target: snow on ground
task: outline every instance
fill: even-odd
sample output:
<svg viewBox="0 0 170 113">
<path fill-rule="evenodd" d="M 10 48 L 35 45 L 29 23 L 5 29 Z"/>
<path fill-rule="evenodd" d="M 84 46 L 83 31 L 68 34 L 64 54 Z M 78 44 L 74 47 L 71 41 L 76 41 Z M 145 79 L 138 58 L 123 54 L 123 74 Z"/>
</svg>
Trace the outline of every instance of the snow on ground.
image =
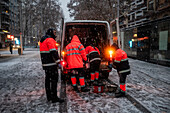
<svg viewBox="0 0 170 113">
<path fill-rule="evenodd" d="M 97 94 L 92 92 L 92 87 L 90 92 L 84 93 L 75 93 L 72 88 L 68 83 L 66 86 L 66 98 L 67 102 L 66 103 L 65 108 L 60 108 L 62 104 L 57 103 L 53 104 L 46 101 L 44 86 L 44 72 L 42 69 L 40 60 L 39 51 L 24 51 L 24 55 L 18 56 L 13 56 L 8 59 L 4 60 L 5 59 L 0 59 L 0 112 L 4 113 L 13 112 L 34 112 L 38 113 L 45 112 L 59 112 L 63 109 L 67 108 L 68 113 L 73 113 L 71 112 L 78 113 L 106 113 L 104 112 L 111 113 L 115 112 L 122 113 L 127 113 L 132 112 L 137 113 L 142 112 L 139 110 L 127 98 L 114 98 L 114 93 L 105 93 Z M 169 109 L 170 101 L 170 68 L 133 59 L 129 59 L 132 72 L 127 78 L 127 93 L 133 97 L 152 112 L 163 112 L 167 113 L 170 112 L 170 107 Z M 109 77 L 112 81 L 118 84 L 119 79 L 116 70 L 113 69 Z M 57 89 L 61 88 L 59 85 Z"/>
<path fill-rule="evenodd" d="M 131 74 L 127 76 L 127 90 L 128 94 L 134 97 L 152 112 L 170 112 L 170 107 L 169 109 L 170 101 L 170 68 L 168 67 L 163 66 L 155 64 L 153 64 L 142 61 L 131 59 L 129 59 L 130 64 L 131 68 Z M 114 70 L 109 74 L 112 76 L 108 77 L 113 81 L 118 84 L 118 80 L 119 80 L 116 70 L 112 69 Z"/>
</svg>

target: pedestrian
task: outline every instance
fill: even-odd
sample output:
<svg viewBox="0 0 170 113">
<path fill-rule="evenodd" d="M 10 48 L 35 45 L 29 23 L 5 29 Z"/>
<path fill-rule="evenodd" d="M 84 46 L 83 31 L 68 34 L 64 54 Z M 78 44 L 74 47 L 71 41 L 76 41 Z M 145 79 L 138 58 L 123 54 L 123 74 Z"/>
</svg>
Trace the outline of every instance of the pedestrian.
<svg viewBox="0 0 170 113">
<path fill-rule="evenodd" d="M 87 39 L 87 44 L 86 42 L 87 46 L 85 49 L 87 55 L 88 61 L 90 64 L 90 77 L 91 77 L 90 81 L 90 85 L 92 85 L 95 79 L 96 82 L 97 80 L 98 82 L 99 76 L 99 71 L 101 60 L 100 56 L 100 52 L 98 48 L 94 46 L 94 44 L 92 40 L 91 39 Z"/>
<path fill-rule="evenodd" d="M 11 54 L 13 54 L 13 45 L 11 41 L 9 44 Z"/>
<path fill-rule="evenodd" d="M 131 73 L 130 70 L 130 68 L 127 55 L 126 52 L 121 49 L 117 46 L 118 45 L 114 43 L 111 47 L 115 50 L 115 54 L 113 59 L 113 63 L 108 66 L 111 70 L 112 66 L 114 68 L 117 70 L 119 77 L 119 85 L 120 85 L 116 92 L 115 93 L 115 97 L 120 97 L 125 96 L 126 88 L 126 79 L 127 75 Z"/>
<path fill-rule="evenodd" d="M 81 88 L 81 92 L 86 92 L 90 90 L 88 89 L 87 89 L 84 78 L 83 67 L 83 59 L 85 63 L 87 60 L 85 49 L 83 45 L 81 43 L 77 35 L 74 35 L 72 38 L 71 43 L 69 43 L 66 47 L 66 55 L 65 60 L 67 64 L 67 69 L 69 69 L 70 70 L 71 78 L 72 85 L 75 91 L 78 92 L 79 92 L 78 86 L 77 85 L 77 81 L 79 81 L 75 78 L 79 78 L 79 80 Z"/>
<path fill-rule="evenodd" d="M 58 74 L 58 66 L 60 62 L 59 56 L 58 53 L 58 47 L 57 49 L 55 38 L 56 40 L 56 30 L 51 28 L 47 30 L 46 35 L 41 38 L 40 43 L 40 52 L 41 58 L 43 69 L 44 71 L 45 69 L 45 86 L 47 101 L 51 101 L 52 103 L 59 102 L 64 102 L 64 100 L 59 98 L 58 98 L 57 94 L 57 90 Z"/>
</svg>

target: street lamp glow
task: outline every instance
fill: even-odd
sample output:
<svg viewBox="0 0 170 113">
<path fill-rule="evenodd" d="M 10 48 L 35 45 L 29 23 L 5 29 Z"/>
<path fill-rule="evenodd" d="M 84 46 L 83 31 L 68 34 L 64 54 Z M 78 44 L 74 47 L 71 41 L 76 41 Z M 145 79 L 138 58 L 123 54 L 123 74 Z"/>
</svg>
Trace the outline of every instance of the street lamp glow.
<svg viewBox="0 0 170 113">
<path fill-rule="evenodd" d="M 134 34 L 134 37 L 137 37 L 137 34 Z"/>
<path fill-rule="evenodd" d="M 10 35 L 6 35 L 8 36 L 6 37 L 10 39 Z"/>
<path fill-rule="evenodd" d="M 111 32 L 114 34 L 117 32 L 115 31 Z"/>
<path fill-rule="evenodd" d="M 14 39 L 14 35 L 11 35 L 11 39 L 13 40 Z"/>
<path fill-rule="evenodd" d="M 2 30 L 3 32 L 8 33 L 8 31 L 4 30 Z"/>
</svg>

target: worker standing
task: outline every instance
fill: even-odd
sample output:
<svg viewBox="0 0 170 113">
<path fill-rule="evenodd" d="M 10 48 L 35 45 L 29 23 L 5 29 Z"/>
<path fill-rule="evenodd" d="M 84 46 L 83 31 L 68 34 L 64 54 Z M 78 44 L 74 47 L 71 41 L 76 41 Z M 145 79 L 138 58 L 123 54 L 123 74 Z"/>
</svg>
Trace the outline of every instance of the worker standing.
<svg viewBox="0 0 170 113">
<path fill-rule="evenodd" d="M 98 48 L 94 46 L 93 41 L 89 40 L 87 40 L 87 46 L 85 50 L 87 55 L 88 60 L 90 64 L 90 77 L 91 77 L 90 81 L 90 85 L 92 85 L 95 79 L 96 82 L 97 80 L 98 82 L 99 76 L 99 69 L 101 61 L 100 54 L 100 52 Z"/>
<path fill-rule="evenodd" d="M 59 102 L 64 102 L 64 100 L 59 98 L 58 98 L 57 94 L 57 90 L 58 74 L 58 66 L 60 62 L 58 52 L 58 48 L 57 48 L 55 39 L 56 37 L 56 30 L 54 29 L 48 29 L 45 36 L 42 37 L 40 41 L 40 52 L 41 58 L 43 69 L 44 71 L 45 69 L 45 87 L 47 99 L 48 101 L 52 101 L 52 103 Z"/>
<path fill-rule="evenodd" d="M 119 80 L 120 86 L 117 90 L 115 94 L 115 97 L 120 97 L 125 96 L 126 88 L 126 79 L 127 75 L 131 73 L 130 70 L 130 68 L 127 55 L 126 52 L 121 49 L 117 46 L 118 45 L 114 43 L 112 46 L 112 47 L 115 51 L 115 55 L 114 57 L 113 64 L 111 64 L 107 67 L 112 68 L 112 67 L 116 69 L 117 69 L 118 74 L 119 76 Z"/>
<path fill-rule="evenodd" d="M 67 63 L 67 68 L 70 69 L 71 73 L 71 79 L 72 85 L 75 91 L 78 92 L 79 92 L 78 86 L 77 85 L 77 81 L 76 77 L 79 78 L 80 86 L 81 86 L 81 90 L 82 92 L 86 92 L 90 90 L 86 88 L 85 83 L 83 72 L 83 59 L 85 63 L 87 60 L 85 49 L 83 45 L 81 43 L 77 35 L 74 35 L 71 41 L 71 43 L 69 43 L 66 47 L 66 55 L 65 59 Z"/>
</svg>

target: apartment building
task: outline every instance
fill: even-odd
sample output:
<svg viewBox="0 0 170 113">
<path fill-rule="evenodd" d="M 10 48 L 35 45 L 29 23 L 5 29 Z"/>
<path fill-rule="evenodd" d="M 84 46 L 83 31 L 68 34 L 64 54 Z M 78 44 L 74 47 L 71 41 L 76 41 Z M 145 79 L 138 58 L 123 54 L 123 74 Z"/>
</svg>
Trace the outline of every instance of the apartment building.
<svg viewBox="0 0 170 113">
<path fill-rule="evenodd" d="M 9 13 L 9 0 L 1 0 L 0 3 L 0 48 L 6 47 L 7 45 L 6 41 L 7 43 L 7 34 L 11 33 L 10 32 L 9 30 L 10 25 L 9 20 L 10 22 Z"/>
<path fill-rule="evenodd" d="M 20 23 L 19 5 L 19 0 L 1 0 L 0 3 L 0 14 L 1 12 L 0 17 L 0 48 L 4 48 L 8 47 L 9 43 L 10 42 L 11 42 L 15 45 L 16 44 L 16 40 L 19 40 L 20 26 L 19 21 Z"/>
<path fill-rule="evenodd" d="M 19 7 L 20 9 L 19 4 L 18 2 L 20 1 L 16 0 L 10 0 L 9 7 L 10 5 L 9 9 L 10 13 L 9 11 L 10 17 L 10 34 L 14 36 L 15 38 L 19 38 L 20 29 L 20 25 L 19 27 L 20 23 L 19 25 L 20 19 L 20 11 Z"/>
<path fill-rule="evenodd" d="M 166 65 L 170 65 L 170 1 L 168 0 L 135 0 L 130 3 L 130 9 L 127 14 L 126 16 L 120 16 L 120 26 L 121 32 L 123 39 L 123 45 L 124 49 L 128 54 L 128 56 L 143 60 L 161 64 Z"/>
</svg>

